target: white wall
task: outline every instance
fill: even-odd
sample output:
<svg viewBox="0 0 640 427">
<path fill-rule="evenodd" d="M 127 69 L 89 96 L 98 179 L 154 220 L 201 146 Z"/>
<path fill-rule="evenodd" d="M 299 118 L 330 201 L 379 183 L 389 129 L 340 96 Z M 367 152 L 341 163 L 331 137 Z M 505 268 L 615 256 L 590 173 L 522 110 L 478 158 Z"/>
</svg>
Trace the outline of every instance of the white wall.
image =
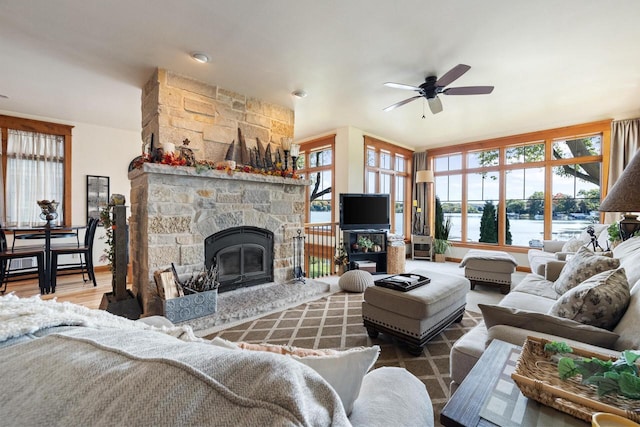
<svg viewBox="0 0 640 427">
<path fill-rule="evenodd" d="M 128 178 L 128 166 L 131 160 L 141 153 L 141 131 L 134 131 L 96 126 L 84 123 L 79 123 L 29 115 L 0 110 L 0 114 L 64 124 L 74 126 L 72 130 L 72 221 L 72 225 L 86 225 L 86 175 L 110 176 L 110 192 L 123 194 L 129 199 L 130 186 Z M 96 233 L 96 240 L 94 246 L 94 265 L 105 265 L 108 263 L 99 261 L 105 247 L 104 240 L 104 231 L 100 226 Z"/>
</svg>

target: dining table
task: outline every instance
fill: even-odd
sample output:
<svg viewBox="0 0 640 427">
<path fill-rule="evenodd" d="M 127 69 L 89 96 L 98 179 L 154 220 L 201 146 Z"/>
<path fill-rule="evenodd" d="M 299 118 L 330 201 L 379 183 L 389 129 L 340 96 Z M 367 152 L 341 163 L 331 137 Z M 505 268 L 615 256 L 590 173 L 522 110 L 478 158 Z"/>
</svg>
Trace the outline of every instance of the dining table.
<svg viewBox="0 0 640 427">
<path fill-rule="evenodd" d="M 41 294 L 55 293 L 55 289 L 51 285 L 53 275 L 57 273 L 51 269 L 52 262 L 51 253 L 51 240 L 55 238 L 70 238 L 75 237 L 79 246 L 79 239 L 78 235 L 79 231 L 86 228 L 86 225 L 55 225 L 47 223 L 43 225 L 31 225 L 9 226 L 2 227 L 5 232 L 11 232 L 13 235 L 13 241 L 12 248 L 15 247 L 16 240 L 22 240 L 26 239 L 31 240 L 44 240 L 44 257 L 45 261 L 44 272 L 44 283 L 41 289 Z"/>
</svg>

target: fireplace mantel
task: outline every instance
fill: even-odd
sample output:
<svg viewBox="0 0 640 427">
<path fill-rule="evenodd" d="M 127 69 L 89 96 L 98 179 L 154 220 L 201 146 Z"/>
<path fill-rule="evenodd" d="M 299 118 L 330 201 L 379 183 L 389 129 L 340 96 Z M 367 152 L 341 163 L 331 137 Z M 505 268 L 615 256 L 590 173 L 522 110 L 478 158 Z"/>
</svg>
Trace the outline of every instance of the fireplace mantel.
<svg viewBox="0 0 640 427">
<path fill-rule="evenodd" d="M 160 314 L 161 306 L 153 279 L 153 272 L 171 265 L 200 267 L 204 262 L 204 238 L 230 227 L 243 226 L 254 226 L 267 229 L 274 233 L 274 280 L 279 283 L 293 278 L 293 238 L 304 224 L 305 189 L 312 182 L 305 180 L 250 173 L 213 170 L 196 171 L 194 167 L 178 167 L 160 164 L 144 163 L 141 168 L 130 171 L 131 191 L 130 246 L 133 271 L 133 290 L 141 301 L 145 315 Z"/>
</svg>

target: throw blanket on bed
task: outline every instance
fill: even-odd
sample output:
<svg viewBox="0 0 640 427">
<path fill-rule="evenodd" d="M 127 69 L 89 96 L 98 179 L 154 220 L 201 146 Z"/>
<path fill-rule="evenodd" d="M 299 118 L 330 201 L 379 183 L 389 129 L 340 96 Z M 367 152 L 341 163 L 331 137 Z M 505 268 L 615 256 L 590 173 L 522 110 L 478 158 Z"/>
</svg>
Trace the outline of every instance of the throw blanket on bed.
<svg viewBox="0 0 640 427">
<path fill-rule="evenodd" d="M 15 296 L 0 297 L 0 325 L 2 336 L 17 336 L 18 331 L 50 327 L 56 324 L 85 324 L 92 327 L 63 328 L 62 331 L 0 348 L 0 357 L 3 362 L 0 376 L 3 392 L 3 403 L 0 407 L 0 419 L 12 425 L 93 425 L 133 425 L 137 426 L 200 425 L 327 425 L 350 426 L 338 395 L 314 370 L 290 358 L 268 352 L 240 352 L 213 346 L 202 340 L 186 342 L 147 326 L 105 313 L 105 318 L 95 310 L 88 310 L 90 314 L 72 304 L 62 310 L 55 302 L 31 300 L 21 304 Z M 58 320 L 47 320 L 46 313 L 50 314 Z"/>
<path fill-rule="evenodd" d="M 0 342 L 26 334 L 33 333 L 46 328 L 65 325 L 70 326 L 86 326 L 101 329 L 115 329 L 153 330 L 160 331 L 179 338 L 185 341 L 204 341 L 194 335 L 192 329 L 188 326 L 183 326 L 170 328 L 162 327 L 155 327 L 111 314 L 102 310 L 94 310 L 67 302 L 60 303 L 54 300 L 41 300 L 39 296 L 35 296 L 28 298 L 19 298 L 11 293 L 0 298 Z"/>
</svg>

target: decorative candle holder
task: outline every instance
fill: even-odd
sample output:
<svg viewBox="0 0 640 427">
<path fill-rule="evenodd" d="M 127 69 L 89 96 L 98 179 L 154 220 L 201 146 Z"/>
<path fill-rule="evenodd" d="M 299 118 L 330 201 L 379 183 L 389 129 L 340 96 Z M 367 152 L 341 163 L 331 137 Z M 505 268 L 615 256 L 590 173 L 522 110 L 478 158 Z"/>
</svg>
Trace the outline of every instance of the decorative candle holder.
<svg viewBox="0 0 640 427">
<path fill-rule="evenodd" d="M 291 149 L 292 139 L 288 137 L 282 137 L 281 140 L 281 146 L 284 152 L 284 159 L 285 165 L 284 170 L 286 171 L 288 168 L 288 160 L 290 149 Z"/>
<path fill-rule="evenodd" d="M 36 201 L 41 210 L 40 218 L 47 221 L 47 225 L 50 226 L 52 221 L 58 218 L 57 208 L 60 204 L 54 200 L 48 201 L 50 200 L 44 200 Z"/>
<path fill-rule="evenodd" d="M 292 160 L 292 166 L 294 174 L 297 168 L 297 160 L 299 156 L 300 149 L 300 145 L 298 144 L 292 144 L 290 148 L 290 153 Z"/>
</svg>

